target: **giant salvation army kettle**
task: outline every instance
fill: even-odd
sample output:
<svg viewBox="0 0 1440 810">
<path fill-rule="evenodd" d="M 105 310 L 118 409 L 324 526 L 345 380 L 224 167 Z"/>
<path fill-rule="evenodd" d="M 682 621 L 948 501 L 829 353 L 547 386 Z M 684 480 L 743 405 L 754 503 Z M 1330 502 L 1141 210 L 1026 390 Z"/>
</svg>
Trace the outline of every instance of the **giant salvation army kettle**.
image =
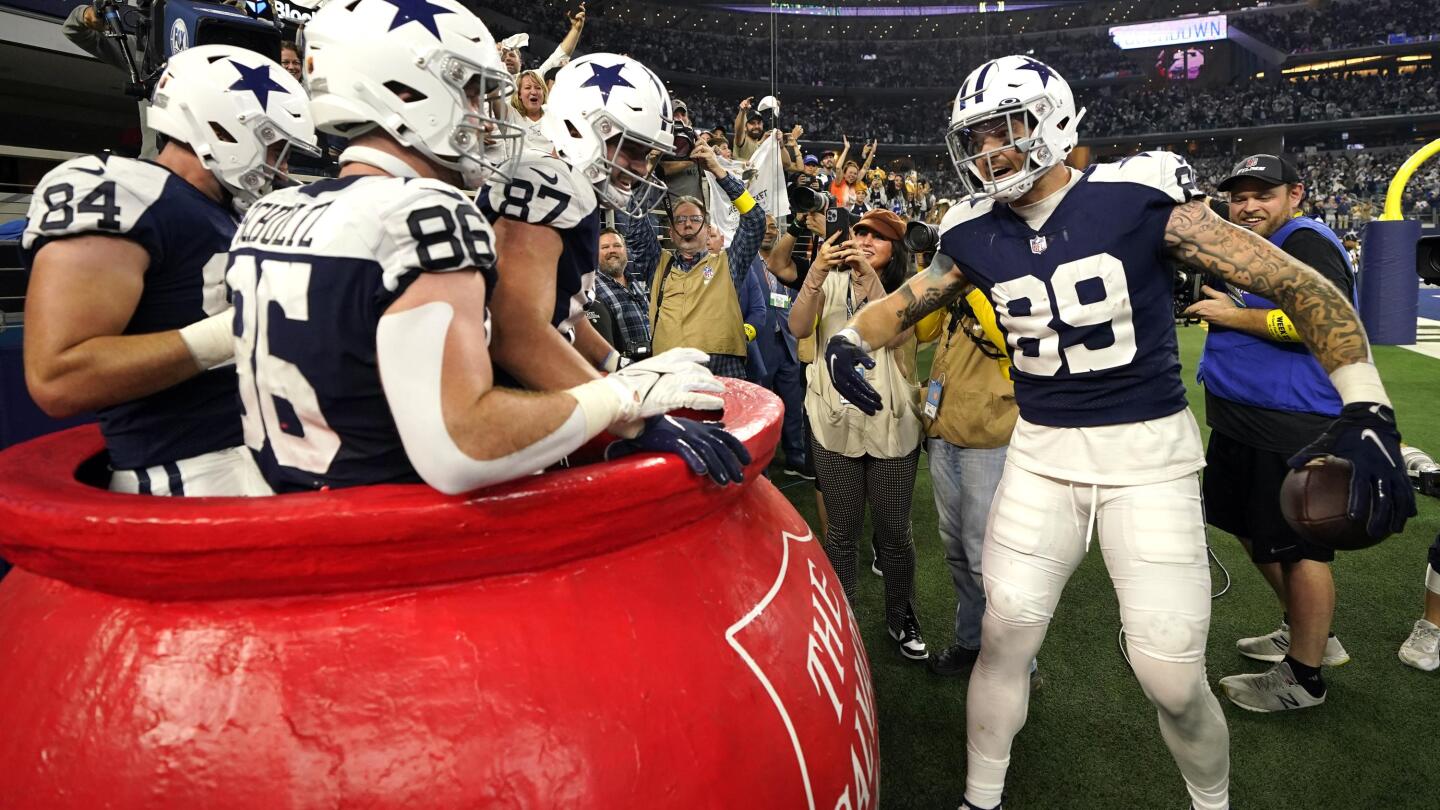
<svg viewBox="0 0 1440 810">
<path fill-rule="evenodd" d="M 678 458 L 651 456 L 572 468 L 494 488 L 472 498 L 442 496 L 423 486 L 386 486 L 251 499 L 153 498 L 108 493 L 81 482 L 103 445 L 95 427 L 74 428 L 0 452 L 0 551 L 18 567 L 0 585 L 0 802 L 7 808 L 553 808 L 875 808 L 879 775 L 874 701 L 864 649 L 833 571 L 799 515 L 761 473 L 775 451 L 781 411 L 777 398 L 750 384 L 730 383 L 725 420 L 755 456 L 743 487 L 720 488 L 692 477 Z"/>
</svg>

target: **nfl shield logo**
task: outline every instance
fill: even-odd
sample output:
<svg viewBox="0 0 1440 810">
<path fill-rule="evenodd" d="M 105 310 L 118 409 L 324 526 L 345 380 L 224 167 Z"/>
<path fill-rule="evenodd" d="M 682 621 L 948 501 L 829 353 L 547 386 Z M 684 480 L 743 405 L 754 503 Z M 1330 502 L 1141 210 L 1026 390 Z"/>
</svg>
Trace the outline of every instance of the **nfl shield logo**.
<svg viewBox="0 0 1440 810">
<path fill-rule="evenodd" d="M 1037 255 L 1042 254 L 1047 250 L 1047 239 L 1042 235 L 1037 235 L 1031 239 L 1029 243 L 1032 253 Z"/>
</svg>

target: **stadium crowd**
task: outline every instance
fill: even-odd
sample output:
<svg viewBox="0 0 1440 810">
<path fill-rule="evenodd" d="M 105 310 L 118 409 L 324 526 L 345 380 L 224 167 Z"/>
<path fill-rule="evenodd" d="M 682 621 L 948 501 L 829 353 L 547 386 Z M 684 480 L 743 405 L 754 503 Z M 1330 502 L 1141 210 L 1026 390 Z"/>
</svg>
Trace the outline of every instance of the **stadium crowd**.
<svg viewBox="0 0 1440 810">
<path fill-rule="evenodd" d="M 1292 53 L 1325 51 L 1389 43 L 1392 36 L 1403 36 L 1411 40 L 1434 38 L 1440 31 L 1440 6 L 1429 0 L 1350 0 L 1330 4 L 1322 9 L 1308 8 L 1265 14 L 1252 14 L 1239 19 L 1233 25 L 1262 41 Z"/>
<path fill-rule="evenodd" d="M 956 77 L 994 53 L 1027 53 L 1055 68 L 1072 83 L 1150 73 L 1149 52 L 1121 51 L 1101 28 L 1015 35 L 1000 34 L 945 40 L 900 38 L 879 40 L 797 38 L 794 34 L 778 34 L 774 57 L 775 82 L 782 84 L 841 88 L 846 86 L 912 88 L 948 87 Z M 1322 11 L 1304 10 L 1287 13 L 1247 14 L 1233 22 L 1238 28 L 1282 50 L 1311 52 L 1384 43 L 1392 33 L 1423 40 L 1440 36 L 1440 6 L 1424 0 L 1334 3 Z M 591 10 L 585 35 L 590 50 L 627 53 L 662 71 L 731 78 L 755 74 L 757 66 L 769 69 L 771 56 L 768 46 L 757 49 L 756 39 L 715 31 L 679 30 L 647 25 L 643 36 L 636 36 L 636 22 L 608 16 L 603 6 Z M 532 30 L 544 30 L 561 19 L 567 4 L 556 0 L 534 3 L 521 0 L 485 0 L 485 5 L 513 17 Z"/>
</svg>

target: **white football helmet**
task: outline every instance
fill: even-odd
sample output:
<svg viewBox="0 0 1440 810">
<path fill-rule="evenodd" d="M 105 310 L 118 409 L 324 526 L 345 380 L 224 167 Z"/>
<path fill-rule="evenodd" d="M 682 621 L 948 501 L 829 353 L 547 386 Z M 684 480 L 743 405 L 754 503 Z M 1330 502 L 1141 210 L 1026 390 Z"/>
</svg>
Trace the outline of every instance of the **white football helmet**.
<svg viewBox="0 0 1440 810">
<path fill-rule="evenodd" d="M 1077 111 L 1070 87 L 1056 71 L 1029 56 L 1013 55 L 989 61 L 969 74 L 956 96 L 946 143 L 960 179 L 970 194 L 993 198 L 996 202 L 1009 203 L 1025 194 L 1045 171 L 1064 161 L 1078 141 L 1078 124 L 1086 111 Z M 1012 147 L 1025 156 L 1024 169 L 995 179 L 991 157 Z M 1002 145 L 989 150 L 980 151 L 987 137 L 999 134 Z M 983 176 L 979 166 L 986 163 L 987 172 Z"/>
<path fill-rule="evenodd" d="M 315 131 L 305 90 L 288 72 L 262 55 L 236 46 L 215 44 L 193 47 L 170 57 L 156 84 L 147 118 L 150 127 L 170 138 L 187 145 L 230 193 L 237 207 L 243 209 L 270 190 L 276 178 L 284 178 L 283 166 L 292 147 L 318 156 Z M 269 147 L 278 143 L 283 145 L 273 160 L 268 158 Z"/>
<path fill-rule="evenodd" d="M 558 154 L 594 184 L 599 199 L 609 207 L 638 213 L 666 189 L 647 172 L 644 176 L 621 165 L 616 159 L 624 150 L 657 150 L 666 154 L 674 149 L 673 109 L 669 91 L 653 72 L 634 59 L 610 53 L 589 54 L 569 63 L 557 73 L 541 121 L 541 133 L 555 145 Z"/>
<path fill-rule="evenodd" d="M 492 35 L 480 20 L 456 0 L 334 0 L 325 4 L 305 28 L 305 77 L 317 126 L 323 131 L 352 138 L 378 127 L 404 147 L 417 151 L 436 164 L 460 172 L 467 188 L 478 188 L 494 174 L 504 174 L 507 161 L 516 154 L 525 130 L 506 121 L 502 107 L 513 90 L 514 82 L 500 60 Z"/>
</svg>

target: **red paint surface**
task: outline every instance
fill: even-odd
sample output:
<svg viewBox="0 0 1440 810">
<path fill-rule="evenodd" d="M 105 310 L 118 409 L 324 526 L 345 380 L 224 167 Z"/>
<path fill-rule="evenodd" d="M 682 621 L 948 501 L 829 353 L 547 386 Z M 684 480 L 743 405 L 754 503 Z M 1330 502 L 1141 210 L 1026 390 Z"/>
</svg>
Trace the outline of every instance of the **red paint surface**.
<svg viewBox="0 0 1440 810">
<path fill-rule="evenodd" d="M 482 498 L 445 497 L 421 486 L 389 486 L 259 499 L 173 499 L 109 494 L 74 481 L 73 470 L 103 446 L 94 427 L 78 428 L 0 452 L 0 548 L 18 567 L 0 586 L 0 803 L 8 808 L 661 807 L 876 807 L 879 753 L 864 649 L 823 551 L 784 497 L 761 475 L 778 441 L 780 403 L 760 388 L 731 384 L 725 420 L 756 456 L 743 487 L 719 488 L 691 477 L 677 458 L 652 456 L 572 469 L 486 490 Z"/>
</svg>

